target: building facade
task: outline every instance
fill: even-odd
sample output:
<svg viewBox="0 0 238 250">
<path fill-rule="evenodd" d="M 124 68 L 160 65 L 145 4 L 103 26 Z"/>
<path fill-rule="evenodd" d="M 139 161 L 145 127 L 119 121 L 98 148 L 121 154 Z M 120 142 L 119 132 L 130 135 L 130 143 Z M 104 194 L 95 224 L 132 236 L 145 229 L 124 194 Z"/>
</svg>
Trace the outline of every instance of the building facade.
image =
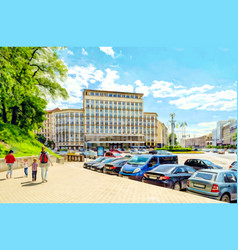
<svg viewBox="0 0 238 250">
<path fill-rule="evenodd" d="M 212 133 L 210 133 L 208 134 L 203 136 L 197 137 L 186 139 L 185 140 L 185 147 L 202 148 L 204 148 L 208 146 L 208 145 L 212 145 Z"/>
<path fill-rule="evenodd" d="M 120 92 L 97 90 L 90 90 L 88 89 L 83 91 L 83 109 L 65 109 L 63 110 L 57 109 L 50 113 L 51 115 L 51 126 L 48 126 L 48 122 L 46 122 L 47 128 L 51 129 L 51 137 L 55 143 L 57 148 L 65 147 L 71 149 L 76 149 L 85 146 L 85 142 L 89 148 L 90 147 L 101 145 L 111 148 L 118 148 L 136 145 L 156 146 L 158 143 L 162 146 L 167 144 L 167 129 L 165 125 L 158 120 L 158 116 L 156 113 L 146 112 L 143 111 L 143 94 L 137 93 Z"/>
</svg>

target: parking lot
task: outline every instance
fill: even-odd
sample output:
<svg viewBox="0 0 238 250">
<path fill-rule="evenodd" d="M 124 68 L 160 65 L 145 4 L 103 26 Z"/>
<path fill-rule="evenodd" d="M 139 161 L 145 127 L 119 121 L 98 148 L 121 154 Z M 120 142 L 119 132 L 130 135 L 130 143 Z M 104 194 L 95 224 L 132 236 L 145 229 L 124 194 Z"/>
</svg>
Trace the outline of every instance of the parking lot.
<svg viewBox="0 0 238 250">
<path fill-rule="evenodd" d="M 40 174 L 40 168 L 38 172 L 37 182 L 32 183 L 30 177 L 24 178 L 23 169 L 14 170 L 13 179 L 6 179 L 5 172 L 0 173 L 0 202 L 3 203 L 221 203 L 221 202 L 181 191 L 181 192 L 140 182 L 134 181 L 89 170 L 83 168 L 83 163 L 77 162 L 68 162 L 63 165 L 55 164 L 49 170 L 49 177 L 47 183 L 41 183 Z M 182 154 L 178 155 L 179 163 L 184 163 L 185 160 L 191 158 L 200 158 L 207 159 L 227 169 L 231 162 L 236 160 L 236 155 L 219 155 L 211 153 L 195 154 L 197 155 Z"/>
</svg>

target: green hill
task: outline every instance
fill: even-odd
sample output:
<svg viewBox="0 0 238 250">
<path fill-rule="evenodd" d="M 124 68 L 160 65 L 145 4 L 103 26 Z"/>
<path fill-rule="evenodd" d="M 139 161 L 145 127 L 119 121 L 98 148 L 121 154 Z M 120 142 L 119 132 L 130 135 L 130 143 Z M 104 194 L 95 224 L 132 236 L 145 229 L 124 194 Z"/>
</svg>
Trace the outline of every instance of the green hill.
<svg viewBox="0 0 238 250">
<path fill-rule="evenodd" d="M 11 150 L 15 151 L 14 152 L 14 156 L 19 157 L 25 156 L 38 155 L 40 152 L 43 145 L 36 138 L 35 140 L 35 136 L 33 132 L 27 132 L 23 130 L 17 126 L 9 124 L 0 123 L 0 158 L 4 158 L 7 153 Z M 46 149 L 51 155 L 55 155 L 57 158 L 61 158 L 58 155 L 47 149 Z"/>
</svg>

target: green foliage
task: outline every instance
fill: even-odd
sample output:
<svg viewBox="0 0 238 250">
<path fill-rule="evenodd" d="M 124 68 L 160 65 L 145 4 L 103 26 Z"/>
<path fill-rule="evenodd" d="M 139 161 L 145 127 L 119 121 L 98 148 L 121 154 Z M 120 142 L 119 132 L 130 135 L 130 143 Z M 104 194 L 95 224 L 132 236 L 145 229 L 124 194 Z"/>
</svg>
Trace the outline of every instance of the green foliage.
<svg viewBox="0 0 238 250">
<path fill-rule="evenodd" d="M 59 48 L 39 47 L 0 47 L 0 121 L 18 126 L 27 130 L 33 130 L 41 127 L 44 120 L 44 116 L 48 98 L 55 99 L 59 97 L 66 99 L 68 95 L 67 91 L 61 86 L 60 82 L 62 82 L 66 79 L 67 73 L 67 68 L 63 61 L 60 59 L 58 54 Z"/>
<path fill-rule="evenodd" d="M 0 158 L 4 158 L 5 156 L 9 151 L 9 150 L 13 150 L 14 152 L 14 156 L 18 157 L 25 156 L 38 155 L 41 151 L 42 146 L 44 145 L 35 139 L 35 135 L 33 133 L 29 133 L 25 130 L 22 129 L 17 126 L 9 124 L 6 124 L 0 123 Z M 60 157 L 49 150 L 47 149 L 45 150 L 54 155 L 58 158 Z"/>
<path fill-rule="evenodd" d="M 177 146 L 178 145 L 177 138 L 176 134 L 174 132 L 174 145 Z M 172 135 L 170 132 L 169 137 L 169 144 L 172 145 Z"/>
<path fill-rule="evenodd" d="M 188 152 L 193 150 L 190 148 L 184 148 L 180 146 L 173 146 L 175 147 L 169 146 L 165 146 L 161 148 L 155 148 L 155 150 L 165 150 L 173 152 L 177 151 L 175 152 Z"/>
<path fill-rule="evenodd" d="M 236 132 L 232 135 L 232 139 L 234 142 L 237 141 L 237 132 Z"/>
</svg>

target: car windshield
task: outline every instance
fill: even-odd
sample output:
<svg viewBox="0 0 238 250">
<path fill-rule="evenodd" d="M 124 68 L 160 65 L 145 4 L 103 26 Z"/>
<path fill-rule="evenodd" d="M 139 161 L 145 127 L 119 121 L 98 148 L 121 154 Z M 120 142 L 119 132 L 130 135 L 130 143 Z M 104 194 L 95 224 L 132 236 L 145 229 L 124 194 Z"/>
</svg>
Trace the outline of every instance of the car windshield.
<svg viewBox="0 0 238 250">
<path fill-rule="evenodd" d="M 139 156 L 135 156 L 128 161 L 127 164 L 132 165 L 143 165 L 152 157 L 148 156 L 138 155 Z"/>
<path fill-rule="evenodd" d="M 202 172 L 196 172 L 193 177 L 204 180 L 213 181 L 217 180 L 216 179 L 217 174 L 216 173 Z"/>
<path fill-rule="evenodd" d="M 115 159 L 110 159 L 112 158 L 101 161 L 104 163 L 108 163 L 112 161 L 113 160 Z"/>
<path fill-rule="evenodd" d="M 101 162 L 102 160 L 103 158 L 104 160 L 104 157 L 100 157 L 96 159 L 95 162 Z"/>
<path fill-rule="evenodd" d="M 203 160 L 203 162 L 207 165 L 215 165 L 213 163 L 208 160 Z"/>
<path fill-rule="evenodd" d="M 158 172 L 164 172 L 169 173 L 167 172 L 172 172 L 172 170 L 176 167 L 172 165 L 161 165 L 159 166 L 154 169 L 153 170 L 153 171 Z"/>
</svg>

